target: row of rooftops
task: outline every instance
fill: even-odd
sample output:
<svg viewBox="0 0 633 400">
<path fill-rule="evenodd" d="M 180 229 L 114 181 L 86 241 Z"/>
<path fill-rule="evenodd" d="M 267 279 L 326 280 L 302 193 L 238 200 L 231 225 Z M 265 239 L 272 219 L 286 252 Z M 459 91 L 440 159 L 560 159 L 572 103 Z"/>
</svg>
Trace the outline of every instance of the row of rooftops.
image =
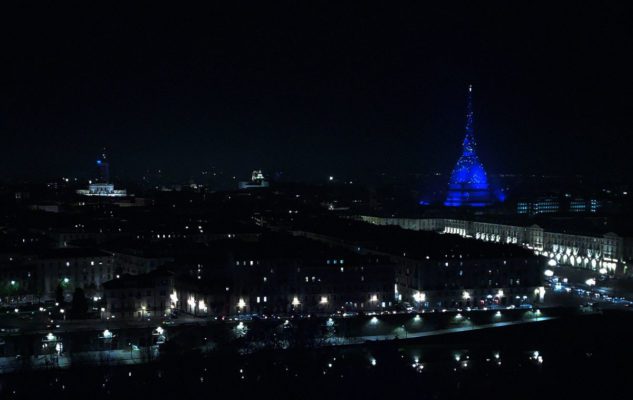
<svg viewBox="0 0 633 400">
<path fill-rule="evenodd" d="M 347 243 L 356 245 L 361 248 L 372 249 L 400 256 L 422 260 L 458 257 L 473 258 L 531 257 L 534 253 L 515 245 L 511 245 L 486 242 L 481 242 L 452 235 L 441 235 L 431 232 L 406 230 L 396 226 L 377 226 L 350 219 L 333 219 L 321 218 L 317 220 L 306 221 L 295 225 L 297 229 L 342 239 Z"/>
<path fill-rule="evenodd" d="M 345 264 L 352 265 L 366 262 L 367 257 L 356 251 L 302 237 L 295 237 L 289 233 L 268 231 L 251 236 L 246 240 L 233 236 L 219 238 L 200 243 L 179 239 L 174 239 L 157 242 L 127 237 L 119 237 L 114 240 L 90 247 L 83 247 L 24 249 L 24 253 L 30 253 L 34 258 L 47 259 L 95 258 L 121 254 L 147 258 L 172 258 L 177 264 L 186 265 L 205 264 L 247 266 L 252 262 L 292 260 L 301 260 L 305 264 L 317 264 L 335 260 L 345 260 Z M 298 218 L 291 229 L 320 234 L 339 239 L 343 242 L 366 249 L 371 249 L 394 255 L 423 260 L 460 257 L 473 258 L 525 257 L 531 256 L 530 252 L 517 246 L 483 242 L 461 238 L 450 235 L 438 235 L 434 233 L 411 231 L 392 226 L 379 227 L 349 219 L 321 218 Z M 6 249 L 2 251 L 6 253 L 11 249 Z"/>
<path fill-rule="evenodd" d="M 133 275 L 125 274 L 116 279 L 111 280 L 104 283 L 103 284 L 104 289 L 108 290 L 125 289 L 133 289 L 154 288 L 163 281 L 165 281 L 173 277 L 174 273 L 165 269 L 158 269 L 146 274 Z"/>
<path fill-rule="evenodd" d="M 251 262 L 258 262 L 268 260 L 302 260 L 310 262 L 320 262 L 327 263 L 330 259 L 333 265 L 338 263 L 342 260 L 350 264 L 361 262 L 365 257 L 340 247 L 332 247 L 309 239 L 297 237 L 282 233 L 267 233 L 258 235 L 259 240 L 247 241 L 236 238 L 227 238 L 211 241 L 207 243 L 193 243 L 180 241 L 157 243 L 150 243 L 141 240 L 121 239 L 95 247 L 82 247 L 50 248 L 34 250 L 25 250 L 24 253 L 38 259 L 52 259 L 67 260 L 81 258 L 90 258 L 109 257 L 116 254 L 133 256 L 145 258 L 173 258 L 181 265 L 194 265 L 198 263 L 224 265 L 249 266 Z"/>
</svg>

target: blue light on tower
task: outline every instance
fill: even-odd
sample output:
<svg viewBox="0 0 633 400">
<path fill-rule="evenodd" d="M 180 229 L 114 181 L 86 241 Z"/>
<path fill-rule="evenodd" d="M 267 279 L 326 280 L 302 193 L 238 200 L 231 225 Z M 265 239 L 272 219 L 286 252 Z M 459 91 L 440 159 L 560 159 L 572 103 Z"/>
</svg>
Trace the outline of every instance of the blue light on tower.
<svg viewBox="0 0 633 400">
<path fill-rule="evenodd" d="M 480 207 L 487 206 L 492 204 L 492 198 L 490 188 L 485 170 L 482 164 L 479 160 L 476 154 L 476 143 L 474 137 L 472 99 L 472 85 L 470 85 L 468 91 L 468 98 L 466 118 L 465 137 L 462 146 L 462 153 L 455 166 L 450 177 L 448 191 L 446 199 L 444 203 L 445 206 L 456 207 L 466 206 L 471 207 Z"/>
</svg>

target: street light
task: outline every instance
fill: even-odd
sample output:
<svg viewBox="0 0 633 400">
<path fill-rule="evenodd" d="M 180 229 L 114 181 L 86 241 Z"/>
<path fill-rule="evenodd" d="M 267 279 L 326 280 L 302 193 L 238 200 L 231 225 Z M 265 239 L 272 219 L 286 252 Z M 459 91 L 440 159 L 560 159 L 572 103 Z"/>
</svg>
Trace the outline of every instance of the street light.
<svg viewBox="0 0 633 400">
<path fill-rule="evenodd" d="M 110 330 L 106 329 L 105 329 L 99 337 L 103 342 L 105 349 L 106 347 L 107 353 L 107 361 L 109 361 L 110 357 L 111 346 L 112 340 L 115 336 Z"/>
<path fill-rule="evenodd" d="M 165 343 L 166 340 L 165 333 L 164 329 L 160 326 L 158 326 L 152 333 L 153 336 L 156 336 L 156 344 L 160 345 L 161 344 Z"/>
<path fill-rule="evenodd" d="M 47 355 L 52 356 L 56 354 L 57 357 L 53 358 L 56 364 L 59 356 L 63 350 L 63 345 L 59 339 L 50 331 L 42 340 L 43 344 L 42 343 L 42 348 L 46 351 Z"/>
<path fill-rule="evenodd" d="M 422 306 L 421 302 L 422 303 L 426 301 L 426 294 L 422 292 L 416 291 L 413 296 L 413 298 L 415 302 L 418 309 Z"/>
<path fill-rule="evenodd" d="M 402 331 L 404 331 L 405 340 L 407 338 L 408 334 L 408 333 L 404 325 L 402 325 L 401 324 L 400 329 L 402 329 Z"/>
</svg>

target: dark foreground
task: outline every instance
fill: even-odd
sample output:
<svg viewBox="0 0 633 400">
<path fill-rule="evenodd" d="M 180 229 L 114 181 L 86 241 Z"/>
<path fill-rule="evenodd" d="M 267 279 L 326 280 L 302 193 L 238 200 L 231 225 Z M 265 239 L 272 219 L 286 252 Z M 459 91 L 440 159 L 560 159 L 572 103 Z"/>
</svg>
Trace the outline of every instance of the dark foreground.
<svg viewBox="0 0 633 400">
<path fill-rule="evenodd" d="M 552 321 L 419 339 L 412 341 L 398 340 L 341 348 L 299 349 L 239 355 L 227 349 L 204 356 L 197 354 L 183 354 L 149 364 L 132 366 L 84 367 L 66 370 L 23 372 L 0 376 L 0 399 L 135 398 L 169 399 L 202 398 L 285 398 L 308 399 L 341 398 L 412 398 L 423 399 L 484 398 L 532 399 L 537 398 L 629 398 L 630 384 L 633 374 L 633 313 L 614 311 L 599 315 L 574 316 Z"/>
</svg>

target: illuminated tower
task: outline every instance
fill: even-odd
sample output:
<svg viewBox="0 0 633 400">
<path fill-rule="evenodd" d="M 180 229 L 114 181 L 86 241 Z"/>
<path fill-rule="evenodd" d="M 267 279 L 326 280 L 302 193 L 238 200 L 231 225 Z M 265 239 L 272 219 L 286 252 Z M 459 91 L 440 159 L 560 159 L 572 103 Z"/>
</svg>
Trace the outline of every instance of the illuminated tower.
<svg viewBox="0 0 633 400">
<path fill-rule="evenodd" d="M 109 167 L 109 163 L 106 157 L 105 148 L 104 151 L 101 155 L 96 161 L 97 167 L 97 174 L 96 183 L 109 183 L 110 181 Z"/>
<path fill-rule="evenodd" d="M 476 144 L 474 136 L 473 121 L 472 94 L 472 84 L 468 89 L 468 95 L 466 119 L 465 136 L 462 146 L 462 153 L 456 164 L 452 172 L 448 187 L 448 192 L 444 205 L 455 207 L 465 206 L 472 207 L 480 207 L 487 206 L 492 204 L 492 197 L 489 186 L 486 173 L 483 166 L 476 155 Z"/>
</svg>

